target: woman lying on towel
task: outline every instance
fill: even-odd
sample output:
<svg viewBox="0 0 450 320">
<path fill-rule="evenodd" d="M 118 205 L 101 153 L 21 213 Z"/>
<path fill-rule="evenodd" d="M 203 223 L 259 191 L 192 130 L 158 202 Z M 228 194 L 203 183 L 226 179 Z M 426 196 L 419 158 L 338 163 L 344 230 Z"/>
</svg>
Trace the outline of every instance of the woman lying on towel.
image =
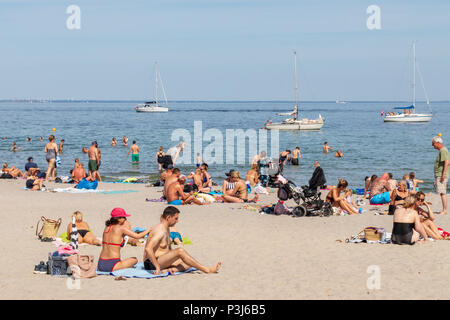
<svg viewBox="0 0 450 320">
<path fill-rule="evenodd" d="M 97 239 L 91 231 L 89 225 L 85 222 L 83 220 L 83 215 L 80 211 L 76 211 L 72 214 L 72 218 L 75 217 L 76 225 L 78 232 L 78 242 L 79 244 L 84 243 L 100 246 L 101 242 Z M 72 222 L 70 222 L 67 227 L 67 236 L 70 237 L 72 230 Z"/>
<path fill-rule="evenodd" d="M 7 163 L 3 163 L 2 166 L 2 176 L 4 175 L 5 178 L 12 178 L 22 177 L 24 176 L 23 172 L 19 169 L 13 166 L 12 165 L 9 169 Z M 8 176 L 8 174 L 11 176 L 11 177 Z"/>
<path fill-rule="evenodd" d="M 346 200 L 347 197 L 352 195 L 352 191 L 351 189 L 347 190 L 346 189 L 348 185 L 347 181 L 343 179 L 339 179 L 339 181 L 338 185 L 331 190 L 328 194 L 326 198 L 326 201 L 331 203 L 333 207 L 336 207 L 341 209 L 345 211 L 349 214 L 358 214 L 358 210 L 357 212 Z M 345 190 L 345 192 L 341 197 L 341 193 L 344 192 Z"/>
<path fill-rule="evenodd" d="M 392 234 L 391 238 L 391 242 L 395 244 L 405 244 L 412 245 L 417 242 L 422 243 L 427 241 L 427 235 L 425 230 L 421 222 L 418 214 L 415 208 L 422 205 L 424 197 L 419 197 L 418 199 L 412 196 L 408 196 L 405 200 L 403 207 L 395 209 Z M 423 240 L 419 241 L 419 236 L 423 236 Z"/>
<path fill-rule="evenodd" d="M 120 250 L 126 243 L 123 237 L 128 236 L 135 239 L 140 239 L 145 237 L 151 230 L 151 228 L 149 228 L 143 232 L 139 233 L 135 233 L 129 228 L 129 224 L 125 223 L 130 215 L 127 214 L 123 208 L 114 208 L 111 212 L 111 217 L 105 224 L 106 226 L 103 234 L 102 249 L 99 259 L 97 271 L 110 272 L 121 269 L 130 268 L 134 266 L 139 260 L 135 257 L 130 258 L 123 260 L 120 259 Z"/>
</svg>

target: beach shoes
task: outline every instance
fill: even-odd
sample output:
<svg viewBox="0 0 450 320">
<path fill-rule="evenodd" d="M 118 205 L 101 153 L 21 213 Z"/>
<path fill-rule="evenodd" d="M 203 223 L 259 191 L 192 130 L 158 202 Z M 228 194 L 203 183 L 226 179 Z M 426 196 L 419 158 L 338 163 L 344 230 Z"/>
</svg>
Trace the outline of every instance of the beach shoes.
<svg viewBox="0 0 450 320">
<path fill-rule="evenodd" d="M 42 238 L 41 241 L 42 242 L 51 242 L 54 240 L 52 238 L 44 237 L 46 238 Z"/>
<path fill-rule="evenodd" d="M 40 263 L 39 264 L 35 266 L 33 273 L 38 274 L 47 274 L 47 268 L 48 270 L 46 263 L 45 265 L 44 261 L 40 261 Z"/>
</svg>

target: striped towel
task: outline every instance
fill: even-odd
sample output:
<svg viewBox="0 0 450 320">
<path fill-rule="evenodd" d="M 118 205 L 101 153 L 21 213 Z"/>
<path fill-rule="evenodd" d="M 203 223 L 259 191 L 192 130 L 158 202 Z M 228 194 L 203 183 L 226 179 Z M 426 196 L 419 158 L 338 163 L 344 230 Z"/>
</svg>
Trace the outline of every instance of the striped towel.
<svg viewBox="0 0 450 320">
<path fill-rule="evenodd" d="M 78 232 L 75 221 L 76 221 L 74 216 L 72 219 L 72 228 L 70 236 L 70 245 L 73 249 L 74 250 L 78 250 Z"/>
</svg>

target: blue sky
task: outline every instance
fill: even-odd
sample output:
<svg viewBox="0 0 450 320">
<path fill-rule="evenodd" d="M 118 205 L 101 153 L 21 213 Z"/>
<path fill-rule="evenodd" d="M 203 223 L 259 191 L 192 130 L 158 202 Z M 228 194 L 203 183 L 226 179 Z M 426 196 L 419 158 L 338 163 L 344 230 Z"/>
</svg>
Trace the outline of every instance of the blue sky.
<svg viewBox="0 0 450 320">
<path fill-rule="evenodd" d="M 301 100 L 406 100 L 410 98 L 411 60 L 411 40 L 417 40 L 417 59 L 431 100 L 450 100 L 448 85 L 450 73 L 450 0 L 415 1 L 411 0 L 381 1 L 349 0 L 345 1 L 225 0 L 130 0 L 126 1 L 88 0 L 0 0 L 0 98 L 146 99 L 153 97 L 153 64 L 157 61 L 169 100 L 291 100 L 295 99 L 292 51 L 296 50 Z M 81 30 L 68 30 L 66 8 L 73 3 L 81 8 Z M 368 30 L 366 8 L 374 3 L 381 8 L 381 30 Z M 419 84 L 417 95 L 419 99 L 425 98 Z"/>
</svg>

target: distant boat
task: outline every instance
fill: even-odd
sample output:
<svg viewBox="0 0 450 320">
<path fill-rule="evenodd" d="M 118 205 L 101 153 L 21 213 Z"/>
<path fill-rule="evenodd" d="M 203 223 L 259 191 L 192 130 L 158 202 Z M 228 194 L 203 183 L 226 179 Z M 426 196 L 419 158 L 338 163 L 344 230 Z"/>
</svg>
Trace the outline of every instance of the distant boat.
<svg viewBox="0 0 450 320">
<path fill-rule="evenodd" d="M 345 104 L 348 102 L 344 101 L 341 101 L 338 99 L 336 99 L 336 104 Z"/>
<path fill-rule="evenodd" d="M 429 114 L 425 114 L 415 113 L 416 99 L 416 41 L 413 41 L 413 82 L 412 86 L 413 88 L 413 92 L 412 105 L 405 107 L 395 107 L 394 110 L 401 110 L 403 111 L 398 113 L 394 112 L 386 113 L 383 110 L 382 115 L 384 114 L 384 122 L 429 122 L 432 118 L 431 107 Z M 419 74 L 426 97 L 427 101 L 427 104 L 430 108 L 430 103 L 424 86 L 422 77 L 419 69 Z"/>
<path fill-rule="evenodd" d="M 296 99 L 296 103 L 293 111 L 288 113 L 281 113 L 278 115 L 283 116 L 287 115 L 289 116 L 293 116 L 292 118 L 288 118 L 283 121 L 284 122 L 274 123 L 270 121 L 266 121 L 265 125 L 265 129 L 270 130 L 320 130 L 324 123 L 324 120 L 319 113 L 319 119 L 310 119 L 304 118 L 300 120 L 298 118 L 298 89 L 296 63 L 296 52 L 294 52 L 294 63 L 295 81 Z"/>
<path fill-rule="evenodd" d="M 155 64 L 155 79 L 154 96 L 154 100 L 152 101 L 144 102 L 146 103 L 136 105 L 134 108 L 136 112 L 167 112 L 169 111 L 168 107 L 168 103 L 165 92 L 161 77 L 158 70 L 156 61 Z M 166 107 L 163 107 L 159 105 L 158 100 L 158 86 L 159 82 L 161 82 L 161 86 L 165 102 Z"/>
</svg>

